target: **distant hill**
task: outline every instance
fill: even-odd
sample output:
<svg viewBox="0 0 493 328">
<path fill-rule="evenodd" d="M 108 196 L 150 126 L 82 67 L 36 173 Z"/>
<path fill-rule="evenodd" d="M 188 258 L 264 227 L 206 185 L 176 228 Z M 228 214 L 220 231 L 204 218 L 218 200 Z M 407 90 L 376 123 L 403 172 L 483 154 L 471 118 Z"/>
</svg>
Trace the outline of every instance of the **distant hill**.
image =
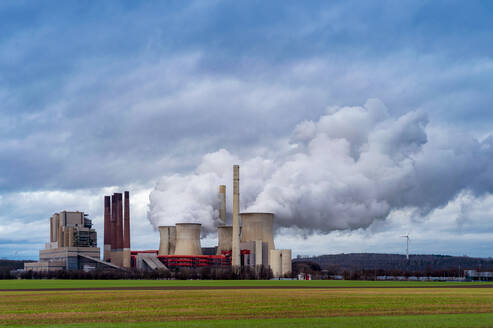
<svg viewBox="0 0 493 328">
<path fill-rule="evenodd" d="M 472 269 L 486 271 L 493 271 L 493 258 L 476 258 L 464 256 L 430 255 L 411 255 L 408 262 L 405 255 L 395 254 L 361 253 L 352 253 L 347 254 L 323 255 L 314 257 L 298 258 L 294 259 L 293 262 L 313 262 L 318 264 L 322 269 L 330 272 L 339 274 L 345 271 L 351 272 L 365 270 L 379 270 L 389 272 L 395 271 L 408 272 L 420 272 L 424 273 L 428 272 L 447 271 L 458 271 L 463 272 L 463 270 Z"/>
</svg>

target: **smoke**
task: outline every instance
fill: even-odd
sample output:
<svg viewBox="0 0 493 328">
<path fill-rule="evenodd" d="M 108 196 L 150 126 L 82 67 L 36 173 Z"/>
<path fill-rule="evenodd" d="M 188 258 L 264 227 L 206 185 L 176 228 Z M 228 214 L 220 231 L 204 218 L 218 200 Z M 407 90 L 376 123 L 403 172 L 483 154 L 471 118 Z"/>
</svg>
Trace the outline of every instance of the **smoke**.
<svg viewBox="0 0 493 328">
<path fill-rule="evenodd" d="M 277 227 L 297 227 L 308 232 L 364 228 L 369 226 L 373 221 L 385 219 L 392 210 L 407 208 L 413 209 L 424 215 L 437 208 L 444 206 L 462 191 L 466 190 L 476 195 L 491 193 L 493 184 L 493 136 L 480 140 L 454 129 L 430 126 L 426 113 L 413 111 L 399 117 L 390 116 L 384 104 L 376 99 L 370 99 L 362 107 L 332 107 L 317 121 L 305 121 L 298 124 L 283 147 L 266 155 L 243 159 L 223 149 L 205 155 L 196 170 L 191 175 L 175 175 L 161 178 L 150 195 L 148 218 L 154 226 L 174 224 L 178 222 L 201 222 L 206 231 L 212 232 L 217 223 L 219 212 L 218 184 L 226 184 L 228 196 L 232 194 L 232 164 L 240 164 L 240 199 L 242 211 L 275 212 Z M 230 198 L 226 201 L 230 211 Z"/>
</svg>

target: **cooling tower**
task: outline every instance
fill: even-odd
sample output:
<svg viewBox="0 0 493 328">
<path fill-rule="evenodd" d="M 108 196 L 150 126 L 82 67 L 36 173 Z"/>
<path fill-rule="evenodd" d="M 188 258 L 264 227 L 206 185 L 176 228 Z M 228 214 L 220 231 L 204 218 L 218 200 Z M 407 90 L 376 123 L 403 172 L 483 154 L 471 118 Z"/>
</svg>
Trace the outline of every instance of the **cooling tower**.
<svg viewBox="0 0 493 328">
<path fill-rule="evenodd" d="M 200 240 L 201 224 L 197 223 L 176 223 L 176 242 L 175 255 L 202 255 Z"/>
<path fill-rule="evenodd" d="M 281 277 L 282 273 L 282 265 L 281 254 L 281 250 L 277 250 L 273 249 L 271 250 L 270 251 L 270 266 L 274 277 L 276 278 Z"/>
<path fill-rule="evenodd" d="M 275 249 L 273 234 L 273 227 L 274 215 L 271 213 L 240 213 L 242 223 L 241 240 L 243 242 L 261 240 L 267 243 L 269 250 Z"/>
<path fill-rule="evenodd" d="M 226 225 L 226 186 L 224 185 L 220 185 L 219 188 L 219 192 L 221 203 L 220 211 L 219 215 L 220 221 L 220 225 Z"/>
<path fill-rule="evenodd" d="M 160 244 L 159 251 L 158 255 L 174 255 L 175 248 L 176 242 L 176 227 L 174 226 L 159 226 L 160 236 Z"/>
<path fill-rule="evenodd" d="M 224 251 L 231 251 L 232 249 L 232 236 L 233 230 L 232 226 L 220 226 L 216 229 L 218 229 L 218 242 L 217 255 L 221 255 L 223 250 Z"/>
<path fill-rule="evenodd" d="M 240 259 L 240 224 L 239 219 L 240 221 L 239 212 L 239 165 L 233 165 L 233 208 L 232 239 L 232 267 L 241 266 Z"/>
<path fill-rule="evenodd" d="M 282 268 L 281 272 L 282 276 L 286 275 L 290 275 L 292 271 L 292 254 L 291 249 L 284 249 L 282 250 L 281 251 L 281 258 Z"/>
</svg>

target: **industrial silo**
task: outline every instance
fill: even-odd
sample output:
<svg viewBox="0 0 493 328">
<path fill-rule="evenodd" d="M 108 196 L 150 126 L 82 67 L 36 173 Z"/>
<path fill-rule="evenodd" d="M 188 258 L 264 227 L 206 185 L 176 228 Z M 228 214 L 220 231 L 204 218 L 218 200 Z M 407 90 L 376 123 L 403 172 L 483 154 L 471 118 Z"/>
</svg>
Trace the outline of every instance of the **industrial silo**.
<svg viewBox="0 0 493 328">
<path fill-rule="evenodd" d="M 176 240 L 176 227 L 174 226 L 159 226 L 160 236 L 160 244 L 159 251 L 158 255 L 173 255 L 175 250 Z"/>
<path fill-rule="evenodd" d="M 274 214 L 270 213 L 241 213 L 242 228 L 241 233 L 241 241 L 243 242 L 260 240 L 267 243 L 269 251 L 275 249 L 273 234 L 273 228 Z"/>
<path fill-rule="evenodd" d="M 232 226 L 220 226 L 217 228 L 218 234 L 218 242 L 217 255 L 221 255 L 223 250 L 224 251 L 231 251 L 232 249 L 232 236 L 233 230 Z"/>
<path fill-rule="evenodd" d="M 201 224 L 197 223 L 176 223 L 176 245 L 174 255 L 202 255 L 200 240 Z"/>
</svg>

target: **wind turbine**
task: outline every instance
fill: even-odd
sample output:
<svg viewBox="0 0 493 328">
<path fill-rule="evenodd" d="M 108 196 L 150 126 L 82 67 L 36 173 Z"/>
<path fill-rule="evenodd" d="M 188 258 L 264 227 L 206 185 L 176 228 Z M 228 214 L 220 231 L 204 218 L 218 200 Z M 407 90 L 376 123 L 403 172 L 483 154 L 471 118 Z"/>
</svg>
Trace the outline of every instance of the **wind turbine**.
<svg viewBox="0 0 493 328">
<path fill-rule="evenodd" d="M 406 235 L 402 235 L 401 237 L 406 238 L 406 259 L 409 260 L 409 234 L 407 233 Z"/>
</svg>

